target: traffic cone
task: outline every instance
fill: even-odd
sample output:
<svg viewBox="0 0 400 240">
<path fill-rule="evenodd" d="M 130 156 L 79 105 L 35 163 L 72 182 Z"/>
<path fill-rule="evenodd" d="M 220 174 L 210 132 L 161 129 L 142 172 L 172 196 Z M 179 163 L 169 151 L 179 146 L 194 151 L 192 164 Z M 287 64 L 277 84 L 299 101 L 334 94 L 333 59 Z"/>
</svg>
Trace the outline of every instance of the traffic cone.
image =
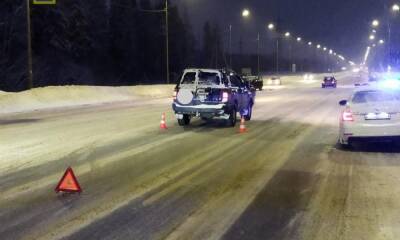
<svg viewBox="0 0 400 240">
<path fill-rule="evenodd" d="M 165 113 L 163 113 L 161 117 L 160 128 L 161 129 L 167 129 L 165 118 Z"/>
<path fill-rule="evenodd" d="M 239 132 L 239 133 L 243 133 L 247 132 L 247 129 L 245 125 L 245 120 L 243 116 L 241 119 L 240 127 Z"/>
</svg>

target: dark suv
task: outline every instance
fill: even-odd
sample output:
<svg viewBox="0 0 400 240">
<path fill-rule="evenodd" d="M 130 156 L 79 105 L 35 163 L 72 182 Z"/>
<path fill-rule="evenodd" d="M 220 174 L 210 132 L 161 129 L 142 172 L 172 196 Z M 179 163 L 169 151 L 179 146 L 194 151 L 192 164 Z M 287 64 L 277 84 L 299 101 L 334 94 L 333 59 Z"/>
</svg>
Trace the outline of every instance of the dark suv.
<svg viewBox="0 0 400 240">
<path fill-rule="evenodd" d="M 175 89 L 174 96 L 174 100 L 172 106 L 178 120 L 179 125 L 183 126 L 189 124 L 192 117 L 200 117 L 205 120 L 214 118 L 221 119 L 225 119 L 229 126 L 235 126 L 237 119 L 238 111 L 247 121 L 251 119 L 255 96 L 255 91 L 238 76 L 235 72 L 228 70 L 204 69 L 186 69 Z"/>
<path fill-rule="evenodd" d="M 332 87 L 335 88 L 337 87 L 337 79 L 336 81 L 335 77 L 331 76 L 328 76 L 324 77 L 324 79 L 322 83 L 322 88 Z"/>
</svg>

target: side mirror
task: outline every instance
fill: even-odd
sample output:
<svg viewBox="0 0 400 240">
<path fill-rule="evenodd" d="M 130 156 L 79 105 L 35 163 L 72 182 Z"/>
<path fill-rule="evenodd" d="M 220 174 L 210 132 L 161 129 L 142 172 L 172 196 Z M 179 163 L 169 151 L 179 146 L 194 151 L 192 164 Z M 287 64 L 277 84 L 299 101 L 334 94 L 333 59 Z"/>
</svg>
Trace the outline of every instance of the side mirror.
<svg viewBox="0 0 400 240">
<path fill-rule="evenodd" d="M 343 106 L 347 105 L 347 100 L 341 100 L 339 103 L 339 105 Z"/>
</svg>

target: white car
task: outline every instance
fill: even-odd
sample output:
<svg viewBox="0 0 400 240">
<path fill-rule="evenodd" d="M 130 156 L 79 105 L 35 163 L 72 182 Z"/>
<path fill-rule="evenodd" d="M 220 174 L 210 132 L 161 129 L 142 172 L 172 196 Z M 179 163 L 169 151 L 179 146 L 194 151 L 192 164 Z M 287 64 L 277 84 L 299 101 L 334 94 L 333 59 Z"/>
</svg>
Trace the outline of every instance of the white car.
<svg viewBox="0 0 400 240">
<path fill-rule="evenodd" d="M 344 107 L 340 117 L 339 143 L 345 146 L 351 145 L 354 140 L 370 140 L 374 141 L 393 140 L 400 136 L 400 88 L 391 88 L 371 87 L 361 87 L 356 89 L 349 100 L 343 100 L 338 103 Z"/>
</svg>

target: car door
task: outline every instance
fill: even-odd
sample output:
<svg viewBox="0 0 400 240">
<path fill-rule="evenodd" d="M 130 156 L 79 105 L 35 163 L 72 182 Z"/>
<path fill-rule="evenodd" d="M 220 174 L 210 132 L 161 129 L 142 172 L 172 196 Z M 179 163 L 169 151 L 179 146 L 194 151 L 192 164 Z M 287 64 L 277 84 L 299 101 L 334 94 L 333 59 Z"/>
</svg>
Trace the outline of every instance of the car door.
<svg viewBox="0 0 400 240">
<path fill-rule="evenodd" d="M 241 111 L 242 109 L 242 98 L 241 89 L 240 91 L 241 85 L 240 80 L 236 75 L 232 74 L 228 77 L 230 78 L 232 92 L 232 96 L 234 100 L 237 104 L 238 109 L 236 110 Z"/>
</svg>

